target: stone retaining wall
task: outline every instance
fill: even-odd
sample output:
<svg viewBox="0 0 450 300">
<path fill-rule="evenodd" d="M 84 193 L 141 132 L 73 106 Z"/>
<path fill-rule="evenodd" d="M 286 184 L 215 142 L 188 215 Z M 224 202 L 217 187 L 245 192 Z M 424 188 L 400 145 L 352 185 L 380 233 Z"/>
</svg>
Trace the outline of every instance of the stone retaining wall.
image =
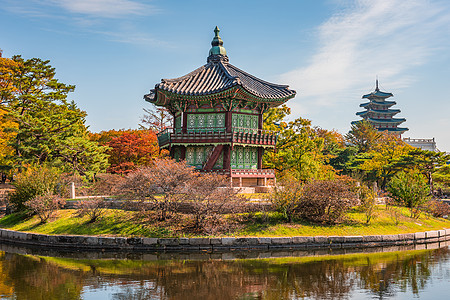
<svg viewBox="0 0 450 300">
<path fill-rule="evenodd" d="M 233 237 L 211 238 L 171 238 L 111 237 L 84 236 L 66 235 L 47 235 L 0 229 L 0 241 L 21 245 L 27 245 L 51 248 L 87 250 L 136 251 L 213 251 L 248 250 L 295 249 L 315 249 L 328 248 L 333 249 L 358 248 L 435 243 L 450 240 L 450 229 L 414 233 L 390 235 L 352 236 L 322 236 L 308 237 L 304 236 L 290 237 Z"/>
</svg>

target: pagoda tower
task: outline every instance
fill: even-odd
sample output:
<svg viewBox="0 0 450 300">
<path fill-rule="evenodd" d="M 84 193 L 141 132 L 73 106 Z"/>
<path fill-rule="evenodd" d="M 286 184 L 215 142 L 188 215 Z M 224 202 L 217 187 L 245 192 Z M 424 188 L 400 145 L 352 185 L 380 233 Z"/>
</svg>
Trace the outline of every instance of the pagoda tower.
<svg viewBox="0 0 450 300">
<path fill-rule="evenodd" d="M 406 118 L 393 118 L 393 116 L 399 113 L 400 109 L 390 109 L 397 102 L 385 100 L 388 98 L 393 96 L 393 94 L 380 91 L 378 85 L 378 80 L 377 78 L 375 91 L 362 96 L 362 99 L 368 99 L 368 102 L 359 105 L 367 110 L 355 114 L 371 123 L 378 131 L 387 131 L 400 137 L 404 132 L 410 129 L 397 126 L 406 121 Z M 360 121 L 353 121 L 352 124 L 359 122 Z"/>
<path fill-rule="evenodd" d="M 173 116 L 173 127 L 158 133 L 158 142 L 160 147 L 170 150 L 170 156 L 178 161 L 185 160 L 187 164 L 193 166 L 201 172 L 214 172 L 229 176 L 233 186 L 265 186 L 275 181 L 275 171 L 268 169 L 262 169 L 262 157 L 265 149 L 275 148 L 277 137 L 275 133 L 263 130 L 263 115 L 269 108 L 279 106 L 295 96 L 296 92 L 285 85 L 280 85 L 267 82 L 245 72 L 229 63 L 229 60 L 217 27 L 216 27 L 206 64 L 186 75 L 175 79 L 163 79 L 143 98 L 148 102 L 167 108 Z"/>
</svg>

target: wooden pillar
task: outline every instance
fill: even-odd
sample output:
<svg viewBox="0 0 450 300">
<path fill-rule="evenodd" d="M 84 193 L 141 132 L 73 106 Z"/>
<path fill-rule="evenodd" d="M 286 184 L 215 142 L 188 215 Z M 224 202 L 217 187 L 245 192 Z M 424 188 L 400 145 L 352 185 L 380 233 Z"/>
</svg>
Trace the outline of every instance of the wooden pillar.
<svg viewBox="0 0 450 300">
<path fill-rule="evenodd" d="M 258 129 L 261 129 L 259 130 L 263 129 L 263 114 L 261 114 L 263 113 L 259 114 L 258 123 Z"/>
<path fill-rule="evenodd" d="M 242 188 L 242 177 L 239 177 L 239 187 Z"/>
<path fill-rule="evenodd" d="M 187 114 L 188 113 L 184 112 L 182 114 L 182 133 L 187 133 Z"/>
<path fill-rule="evenodd" d="M 227 111 L 225 114 L 225 122 L 226 132 L 228 133 L 232 132 L 232 113 L 231 111 Z"/>
<path fill-rule="evenodd" d="M 186 158 L 186 148 L 185 146 L 181 146 L 180 160 L 185 160 Z"/>
<path fill-rule="evenodd" d="M 223 152 L 223 168 L 230 171 L 231 172 L 231 146 L 227 145 L 224 145 Z M 229 174 L 231 175 L 231 173 Z"/>
<path fill-rule="evenodd" d="M 262 169 L 262 159 L 264 151 L 264 148 L 261 147 L 259 148 L 258 149 L 257 166 L 257 169 Z"/>
<path fill-rule="evenodd" d="M 267 186 L 267 177 L 264 177 L 264 186 Z"/>
<path fill-rule="evenodd" d="M 233 179 L 230 175 L 230 186 L 232 189 L 233 185 Z"/>
</svg>

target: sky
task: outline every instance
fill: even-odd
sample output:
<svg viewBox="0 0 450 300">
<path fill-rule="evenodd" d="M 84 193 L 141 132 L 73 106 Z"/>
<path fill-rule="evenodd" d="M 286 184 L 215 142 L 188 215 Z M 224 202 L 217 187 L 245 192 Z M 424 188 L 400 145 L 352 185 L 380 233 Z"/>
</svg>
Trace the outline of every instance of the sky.
<svg viewBox="0 0 450 300">
<path fill-rule="evenodd" d="M 91 131 L 98 132 L 103 130 L 137 128 L 144 113 L 142 108 L 151 108 L 142 98 L 163 78 L 174 78 L 182 76 L 205 64 L 216 24 L 221 29 L 220 33 L 231 64 L 266 81 L 289 85 L 298 95 L 286 104 L 292 109 L 291 118 L 301 117 L 310 119 L 313 125 L 345 134 L 349 131 L 351 121 L 360 119 L 354 114 L 360 110 L 361 96 L 374 90 L 377 77 L 381 90 L 392 93 L 401 113 L 396 116 L 406 118 L 406 122 L 399 126 L 410 128 L 402 137 L 421 138 L 435 138 L 439 149 L 450 152 L 450 97 L 447 91 L 450 84 L 450 0 L 347 0 L 299 1 L 231 0 L 225 1 L 139 0 L 0 0 L 0 45 L 4 58 L 19 54 L 26 58 L 37 57 L 48 60 L 56 68 L 57 78 L 63 83 L 76 85 L 75 92 L 68 97 L 88 113 L 87 122 Z"/>
</svg>

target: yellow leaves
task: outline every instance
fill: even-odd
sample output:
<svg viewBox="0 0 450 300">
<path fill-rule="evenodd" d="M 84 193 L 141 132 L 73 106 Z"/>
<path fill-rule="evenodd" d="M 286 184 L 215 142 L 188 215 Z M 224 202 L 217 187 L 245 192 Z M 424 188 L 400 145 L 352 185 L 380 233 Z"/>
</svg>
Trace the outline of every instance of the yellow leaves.
<svg viewBox="0 0 450 300">
<path fill-rule="evenodd" d="M 412 147 L 403 142 L 400 138 L 386 132 L 383 132 L 380 138 L 374 146 L 372 150 L 367 153 L 372 158 L 365 161 L 360 167 L 361 170 L 366 171 L 372 171 L 376 172 L 376 175 L 380 176 L 384 173 L 389 172 L 389 165 L 393 162 L 399 159 L 404 155 L 407 155 L 412 148 Z"/>
<path fill-rule="evenodd" d="M 20 65 L 19 63 L 11 59 L 7 58 L 0 57 L 0 104 L 9 99 L 16 91 L 16 89 L 13 83 L 13 78 L 16 72 Z"/>
<path fill-rule="evenodd" d="M 17 123 L 14 122 L 5 118 L 6 113 L 7 113 L 5 109 L 0 106 L 0 165 L 2 165 L 6 156 L 14 154 L 13 153 L 13 148 L 8 145 L 10 141 L 14 138 L 16 134 L 13 132 L 5 131 L 5 128 L 16 128 L 18 127 Z"/>
</svg>

